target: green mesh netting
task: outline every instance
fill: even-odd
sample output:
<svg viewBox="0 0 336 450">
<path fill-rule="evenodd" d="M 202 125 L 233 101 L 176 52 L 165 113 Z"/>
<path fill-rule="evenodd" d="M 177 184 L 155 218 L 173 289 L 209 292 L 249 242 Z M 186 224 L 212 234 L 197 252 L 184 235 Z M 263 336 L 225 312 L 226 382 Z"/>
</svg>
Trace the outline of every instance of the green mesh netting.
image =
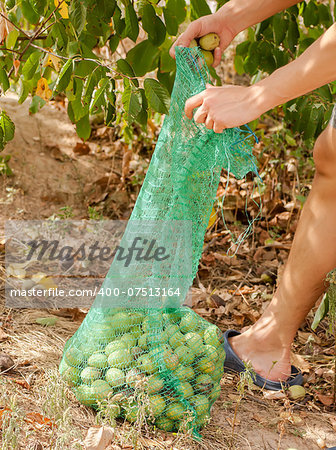
<svg viewBox="0 0 336 450">
<path fill-rule="evenodd" d="M 91 309 L 75 335 L 66 343 L 60 367 L 61 374 L 71 385 L 78 400 L 89 407 L 100 408 L 107 404 L 112 405 L 115 416 L 121 416 L 132 422 L 136 422 L 143 413 L 160 428 L 170 431 L 177 430 L 181 427 L 191 428 L 195 433 L 207 422 L 212 404 L 219 396 L 225 356 L 220 330 L 186 307 L 182 306 L 197 270 L 205 233 L 223 167 L 239 178 L 256 169 L 246 131 L 238 129 L 229 129 L 217 134 L 187 118 L 184 113 L 185 100 L 202 91 L 209 80 L 209 72 L 199 49 L 179 47 L 175 50 L 177 70 L 169 114 L 165 119 L 147 174 L 121 243 L 124 248 L 132 244 L 135 236 L 147 242 L 154 236 L 169 251 L 169 261 L 132 261 L 126 266 L 124 261 L 114 260 Z M 145 288 L 145 295 L 134 295 L 138 287 Z M 155 289 L 159 289 L 159 295 L 152 295 Z"/>
</svg>

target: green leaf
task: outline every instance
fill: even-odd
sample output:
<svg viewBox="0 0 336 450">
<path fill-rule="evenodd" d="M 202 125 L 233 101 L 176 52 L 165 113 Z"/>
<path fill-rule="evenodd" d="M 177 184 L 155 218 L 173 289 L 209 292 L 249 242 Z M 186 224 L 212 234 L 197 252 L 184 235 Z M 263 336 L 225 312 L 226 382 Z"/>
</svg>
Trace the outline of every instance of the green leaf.
<svg viewBox="0 0 336 450">
<path fill-rule="evenodd" d="M 307 110 L 308 116 L 307 118 L 303 113 L 302 120 L 300 120 L 300 125 L 303 132 L 304 139 L 307 140 L 313 137 L 314 137 L 316 129 L 318 124 L 319 108 L 316 108 L 314 105 L 311 107 L 306 108 L 305 113 Z"/>
<path fill-rule="evenodd" d="M 63 66 L 59 74 L 54 90 L 56 92 L 63 92 L 68 87 L 73 72 L 74 66 L 73 59 L 69 59 Z"/>
<path fill-rule="evenodd" d="M 253 75 L 257 72 L 259 61 L 259 59 L 257 62 L 256 57 L 254 57 L 249 55 L 244 62 L 244 71 L 245 71 L 251 75 Z"/>
<path fill-rule="evenodd" d="M 90 17 L 94 15 L 95 20 L 97 18 L 105 20 L 111 19 L 115 10 L 116 6 L 116 0 L 97 0 L 93 2 L 90 2 L 91 10 L 88 11 L 88 16 L 91 16 Z"/>
<path fill-rule="evenodd" d="M 304 39 L 300 39 L 300 44 L 299 42 L 300 49 L 300 53 L 303 53 L 314 41 L 315 43 L 315 39 L 311 38 L 306 38 Z"/>
<path fill-rule="evenodd" d="M 327 5 L 323 4 L 318 4 L 319 22 L 321 24 L 326 28 L 328 28 L 332 25 L 333 21 L 331 14 L 330 9 Z"/>
<path fill-rule="evenodd" d="M 42 317 L 40 318 L 36 318 L 36 323 L 40 325 L 47 326 L 53 326 L 57 323 L 58 319 L 57 317 Z"/>
<path fill-rule="evenodd" d="M 10 83 L 6 72 L 5 69 L 1 68 L 0 71 L 0 84 L 2 87 L 3 92 L 6 92 L 9 88 L 10 87 Z"/>
<path fill-rule="evenodd" d="M 18 30 L 14 28 L 8 35 L 6 38 L 6 47 L 12 49 L 13 49 L 16 43 L 17 39 L 18 38 L 20 33 L 19 32 Z"/>
<path fill-rule="evenodd" d="M 155 79 L 147 78 L 144 82 L 144 86 L 145 92 L 149 105 L 156 111 L 163 114 L 168 114 L 170 101 L 169 91 L 159 82 Z"/>
<path fill-rule="evenodd" d="M 288 133 L 285 135 L 285 139 L 287 143 L 289 146 L 296 147 L 297 145 L 297 143 L 295 139 Z"/>
<path fill-rule="evenodd" d="M 126 24 L 125 19 L 121 17 L 121 11 L 119 7 L 117 6 L 116 5 L 115 11 L 113 15 L 113 23 L 116 33 L 120 38 L 124 38 L 126 33 L 125 32 Z"/>
<path fill-rule="evenodd" d="M 76 131 L 78 136 L 84 140 L 90 139 L 89 138 L 91 134 L 91 129 L 89 117 L 89 114 L 87 114 L 79 120 L 76 125 Z"/>
<path fill-rule="evenodd" d="M 5 111 L 2 111 L 0 115 L 0 126 L 3 132 L 3 138 L 6 143 L 14 138 L 15 128 L 15 126 L 13 122 L 10 118 L 6 113 Z"/>
<path fill-rule="evenodd" d="M 29 94 L 31 90 L 31 82 L 28 82 L 22 79 L 21 78 L 20 96 L 18 100 L 18 103 L 21 104 L 25 101 Z"/>
<path fill-rule="evenodd" d="M 97 63 L 93 61 L 88 61 L 85 60 L 77 62 L 76 61 L 74 75 L 77 75 L 78 77 L 85 78 L 90 74 L 91 74 L 93 70 L 97 67 Z"/>
<path fill-rule="evenodd" d="M 137 117 L 141 110 L 141 94 L 139 97 L 139 92 L 136 92 L 132 91 L 130 97 L 128 108 L 128 114 L 127 112 L 128 121 L 129 123 L 134 121 Z"/>
<path fill-rule="evenodd" d="M 93 96 L 90 106 L 90 110 L 89 108 L 90 113 L 92 113 L 94 109 L 104 97 L 104 93 L 110 82 L 109 78 L 105 78 L 101 80 L 100 79 L 99 86 L 94 93 Z"/>
<path fill-rule="evenodd" d="M 157 72 L 157 78 L 166 88 L 171 95 L 171 93 L 173 88 L 175 77 L 176 71 L 168 72 L 161 72 L 159 69 Z"/>
<path fill-rule="evenodd" d="M 136 76 L 140 77 L 153 70 L 157 67 L 158 63 L 159 55 L 159 51 L 157 47 L 152 44 L 149 40 L 145 40 L 135 46 L 127 53 L 126 60 L 132 67 Z"/>
<path fill-rule="evenodd" d="M 329 301 L 328 294 L 325 294 L 315 314 L 312 325 L 311 326 L 312 330 L 315 331 L 320 323 L 327 315 L 329 311 Z"/>
<path fill-rule="evenodd" d="M 135 74 L 131 66 L 126 59 L 119 59 L 117 62 L 117 67 L 119 72 L 130 77 L 135 77 Z"/>
<path fill-rule="evenodd" d="M 109 46 L 112 53 L 114 53 L 116 50 L 118 46 L 120 41 L 120 37 L 117 35 L 115 34 L 111 36 L 109 40 Z"/>
<path fill-rule="evenodd" d="M 185 0 L 167 0 L 165 10 L 170 12 L 169 13 L 169 14 L 175 17 L 179 25 L 180 24 L 184 22 L 186 17 L 187 11 Z"/>
<path fill-rule="evenodd" d="M 156 14 L 154 9 L 152 5 L 146 4 L 142 10 L 142 23 L 144 30 L 148 33 L 148 37 L 151 42 L 156 46 L 160 46 L 164 42 L 166 34 L 166 29 L 164 24 L 160 18 Z"/>
<path fill-rule="evenodd" d="M 318 8 L 314 1 L 310 1 L 306 7 L 305 8 L 303 13 L 304 23 L 306 27 L 315 26 L 318 24 L 319 20 L 319 13 Z"/>
<path fill-rule="evenodd" d="M 294 53 L 296 51 L 296 47 L 298 43 L 298 40 L 300 35 L 297 22 L 293 17 L 289 24 L 287 37 L 289 49 Z"/>
<path fill-rule="evenodd" d="M 40 59 L 40 53 L 38 52 L 33 52 L 28 58 L 27 60 L 22 68 L 22 73 L 25 79 L 27 80 L 31 80 L 35 74 L 36 71 L 38 67 Z"/>
<path fill-rule="evenodd" d="M 160 62 L 160 71 L 163 72 L 170 72 L 176 69 L 176 64 L 175 59 L 172 58 L 169 53 L 169 50 L 163 50 L 161 51 Z"/>
<path fill-rule="evenodd" d="M 35 11 L 40 15 L 42 15 L 45 13 L 46 5 L 47 7 L 45 0 L 30 0 L 30 2 Z"/>
<path fill-rule="evenodd" d="M 115 120 L 116 116 L 116 112 L 114 104 L 108 103 L 106 108 L 105 109 L 105 122 L 106 126 L 111 127 L 113 124 Z"/>
<path fill-rule="evenodd" d="M 241 56 L 246 57 L 250 47 L 251 43 L 251 42 L 247 40 L 237 45 L 236 50 L 236 55 L 237 55 Z"/>
<path fill-rule="evenodd" d="M 244 60 L 242 56 L 236 54 L 235 58 L 234 59 L 234 63 L 235 69 L 238 75 L 242 75 L 244 72 Z"/>
<path fill-rule="evenodd" d="M 129 124 L 133 123 L 136 119 L 141 110 L 141 94 L 139 91 L 135 91 L 131 86 L 128 80 L 124 80 L 124 91 L 122 95 L 122 100 L 124 108 L 127 121 Z"/>
<path fill-rule="evenodd" d="M 27 0 L 22 0 L 21 4 L 21 8 L 23 16 L 28 20 L 28 22 L 32 24 L 36 24 L 39 20 L 40 19 L 40 15 L 38 14 Z"/>
<path fill-rule="evenodd" d="M 274 37 L 275 44 L 278 46 L 282 43 L 285 38 L 288 25 L 288 21 L 285 20 L 282 14 L 278 13 L 273 16 L 272 20 Z"/>
<path fill-rule="evenodd" d="M 85 83 L 82 101 L 83 105 L 89 107 L 91 100 L 93 92 L 99 81 L 102 75 L 101 71 L 99 67 L 92 71 L 92 72 L 87 79 Z"/>
<path fill-rule="evenodd" d="M 84 84 L 83 80 L 78 78 L 74 78 L 72 87 L 73 91 L 72 93 L 74 98 L 71 102 L 70 100 L 68 104 L 70 110 L 71 118 L 69 114 L 69 116 L 72 122 L 76 123 L 84 116 L 88 113 L 89 108 L 87 104 L 84 108 L 81 100 L 83 89 Z"/>
<path fill-rule="evenodd" d="M 5 155 L 4 157 L 0 157 L 0 173 L 4 174 L 8 176 L 11 176 L 13 173 L 11 169 L 8 165 L 9 160 L 11 159 L 11 155 Z"/>
<path fill-rule="evenodd" d="M 70 20 L 74 27 L 78 35 L 83 31 L 86 21 L 86 16 L 87 10 L 83 0 L 72 0 L 70 4 L 69 11 L 69 16 Z"/>
<path fill-rule="evenodd" d="M 63 23 L 61 22 L 56 22 L 51 28 L 50 35 L 55 39 L 56 45 L 58 50 L 62 50 L 66 48 L 68 43 L 68 37 L 66 29 Z"/>
<path fill-rule="evenodd" d="M 141 110 L 137 117 L 137 122 L 141 125 L 144 130 L 146 130 L 147 126 L 148 114 L 148 104 L 144 89 L 140 89 L 141 99 L 141 103 L 142 105 Z"/>
<path fill-rule="evenodd" d="M 0 128 L 0 151 L 2 151 L 3 150 L 5 145 L 4 138 L 4 133 L 1 127 Z M 0 162 L 2 159 L 2 157 L 0 157 Z"/>
<path fill-rule="evenodd" d="M 35 95 L 36 96 L 33 96 L 29 109 L 30 114 L 34 114 L 38 112 L 41 107 L 45 105 L 46 102 L 40 97 Z"/>
<path fill-rule="evenodd" d="M 191 10 L 193 17 L 197 19 L 198 18 L 202 16 L 209 15 L 211 14 L 211 12 L 210 8 L 207 3 L 206 0 L 191 0 Z"/>
<path fill-rule="evenodd" d="M 125 32 L 128 37 L 134 42 L 135 42 L 138 36 L 139 32 L 139 28 L 138 19 L 135 11 L 131 2 L 129 0 L 125 9 L 125 20 L 126 28 Z"/>
<path fill-rule="evenodd" d="M 172 11 L 164 7 L 163 11 L 165 22 L 166 27 L 168 34 L 172 36 L 176 36 L 178 32 L 178 25 L 179 25 L 174 11 Z"/>
</svg>

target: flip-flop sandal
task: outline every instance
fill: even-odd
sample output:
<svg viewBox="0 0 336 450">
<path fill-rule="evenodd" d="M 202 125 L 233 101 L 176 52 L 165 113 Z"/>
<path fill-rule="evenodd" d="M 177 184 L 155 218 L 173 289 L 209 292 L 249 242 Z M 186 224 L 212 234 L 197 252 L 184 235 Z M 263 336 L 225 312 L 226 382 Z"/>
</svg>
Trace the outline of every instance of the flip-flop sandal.
<svg viewBox="0 0 336 450">
<path fill-rule="evenodd" d="M 253 373 L 252 378 L 254 384 L 262 388 L 275 391 L 282 390 L 283 387 L 303 384 L 303 379 L 301 371 L 292 365 L 291 368 L 291 376 L 286 380 L 282 382 L 278 382 L 267 379 L 257 374 Z M 224 341 L 223 344 L 226 354 L 226 358 L 224 364 L 224 371 L 230 371 L 238 373 L 244 372 L 246 369 L 243 362 L 236 354 L 229 343 L 228 339 L 234 336 L 240 335 L 241 333 L 234 330 L 229 330 L 224 333 L 223 337 Z"/>
</svg>

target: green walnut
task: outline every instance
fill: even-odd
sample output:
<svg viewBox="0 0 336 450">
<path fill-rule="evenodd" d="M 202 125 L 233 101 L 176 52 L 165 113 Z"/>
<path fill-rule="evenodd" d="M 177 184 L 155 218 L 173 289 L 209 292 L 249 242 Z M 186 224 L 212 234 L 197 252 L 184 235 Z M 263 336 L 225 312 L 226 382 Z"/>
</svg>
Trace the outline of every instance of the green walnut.
<svg viewBox="0 0 336 450">
<path fill-rule="evenodd" d="M 207 51 L 211 51 L 215 49 L 215 48 L 219 46 L 220 40 L 219 36 L 215 33 L 210 33 L 204 36 L 199 39 L 199 44 L 202 49 Z"/>
</svg>

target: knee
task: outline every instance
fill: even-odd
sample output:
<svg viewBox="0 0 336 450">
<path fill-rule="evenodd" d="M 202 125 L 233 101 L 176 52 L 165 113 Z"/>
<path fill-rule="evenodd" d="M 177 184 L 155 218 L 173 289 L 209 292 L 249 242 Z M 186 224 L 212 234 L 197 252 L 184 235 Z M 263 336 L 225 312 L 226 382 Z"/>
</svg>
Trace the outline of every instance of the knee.
<svg viewBox="0 0 336 450">
<path fill-rule="evenodd" d="M 313 156 L 315 164 L 316 170 L 319 174 L 328 176 L 331 175 L 334 177 L 336 176 L 336 129 L 329 125 L 319 136 L 316 141 L 313 152 Z"/>
</svg>

